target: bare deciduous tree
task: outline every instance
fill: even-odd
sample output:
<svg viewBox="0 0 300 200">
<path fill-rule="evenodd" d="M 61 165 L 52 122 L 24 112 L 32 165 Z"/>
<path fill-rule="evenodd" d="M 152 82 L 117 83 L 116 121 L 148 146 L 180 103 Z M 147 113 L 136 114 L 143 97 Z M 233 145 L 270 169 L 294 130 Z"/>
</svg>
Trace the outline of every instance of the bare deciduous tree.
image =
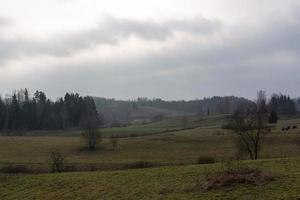
<svg viewBox="0 0 300 200">
<path fill-rule="evenodd" d="M 266 104 L 266 96 L 264 91 L 259 91 L 257 100 L 255 106 L 251 107 L 243 108 L 237 111 L 233 116 L 231 121 L 227 127 L 232 130 L 237 134 L 238 138 L 238 142 L 240 153 L 247 153 L 251 159 L 258 159 L 258 155 L 261 148 L 263 138 L 267 132 L 267 128 L 268 112 Z"/>
</svg>

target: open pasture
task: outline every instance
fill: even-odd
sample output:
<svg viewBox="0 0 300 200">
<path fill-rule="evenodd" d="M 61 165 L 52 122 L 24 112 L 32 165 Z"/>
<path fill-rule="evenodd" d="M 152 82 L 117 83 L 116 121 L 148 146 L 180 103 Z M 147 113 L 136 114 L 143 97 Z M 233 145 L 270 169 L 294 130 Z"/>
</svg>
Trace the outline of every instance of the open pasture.
<svg viewBox="0 0 300 200">
<path fill-rule="evenodd" d="M 48 165 L 50 152 L 57 151 L 63 154 L 66 158 L 66 162 L 72 164 L 89 163 L 95 163 L 99 164 L 104 163 L 113 165 L 123 163 L 129 163 L 141 161 L 150 162 L 156 164 L 170 165 L 179 164 L 187 164 L 196 163 L 199 157 L 209 157 L 218 162 L 224 160 L 231 158 L 235 158 L 237 154 L 235 140 L 236 136 L 228 131 L 220 128 L 223 121 L 222 117 L 220 122 L 213 117 L 214 121 L 206 126 L 196 128 L 150 135 L 146 136 L 119 138 L 117 140 L 117 149 L 113 152 L 109 137 L 104 138 L 101 144 L 101 149 L 94 152 L 89 152 L 84 149 L 84 142 L 80 136 L 73 136 L 65 137 L 68 133 L 62 134 L 62 136 L 49 136 L 51 133 L 46 136 L 25 136 L 21 137 L 9 136 L 4 136 L 0 137 L 0 162 L 2 165 L 13 164 L 38 165 Z M 292 122 L 282 121 L 266 136 L 260 156 L 262 158 L 272 158 L 300 156 L 300 129 L 290 131 L 289 133 L 280 131 L 281 124 L 289 123 L 298 124 L 300 120 L 295 118 Z M 170 123 L 170 121 L 157 123 L 156 125 Z M 147 130 L 149 125 L 145 125 Z M 128 129 L 131 127 L 126 127 L 123 129 Z M 57 133 L 52 134 L 57 135 Z"/>
</svg>

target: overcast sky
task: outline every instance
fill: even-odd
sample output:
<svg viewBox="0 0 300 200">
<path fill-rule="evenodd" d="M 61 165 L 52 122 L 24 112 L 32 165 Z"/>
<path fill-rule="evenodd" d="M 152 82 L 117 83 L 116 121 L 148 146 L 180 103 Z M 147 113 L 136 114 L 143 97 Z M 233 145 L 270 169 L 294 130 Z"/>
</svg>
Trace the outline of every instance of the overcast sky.
<svg viewBox="0 0 300 200">
<path fill-rule="evenodd" d="M 67 92 L 78 92 L 83 95 L 89 95 L 124 99 L 140 97 L 159 97 L 165 99 L 192 99 L 218 95 L 218 96 L 233 95 L 254 98 L 259 89 L 265 90 L 269 95 L 274 92 L 287 93 L 294 97 L 300 96 L 300 0 L 167 0 L 111 0 L 107 1 L 95 0 L 0 0 L 0 94 L 10 93 L 15 89 L 27 87 L 32 92 L 43 89 L 53 99 Z"/>
</svg>

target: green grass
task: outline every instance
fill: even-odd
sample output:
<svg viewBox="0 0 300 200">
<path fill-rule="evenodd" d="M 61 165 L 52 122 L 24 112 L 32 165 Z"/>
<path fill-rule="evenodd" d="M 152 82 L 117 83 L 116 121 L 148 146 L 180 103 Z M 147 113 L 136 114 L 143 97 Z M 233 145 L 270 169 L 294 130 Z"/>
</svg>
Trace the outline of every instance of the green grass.
<svg viewBox="0 0 300 200">
<path fill-rule="evenodd" d="M 176 118 L 146 125 L 136 124 L 129 127 L 117 129 L 106 129 L 108 135 L 118 133 L 122 135 L 131 134 L 135 131 L 139 137 L 118 138 L 118 147 L 116 151 L 111 151 L 111 145 L 108 138 L 104 139 L 102 145 L 103 149 L 93 152 L 89 152 L 83 149 L 84 144 L 81 137 L 67 133 L 57 132 L 49 132 L 43 137 L 41 133 L 33 134 L 37 136 L 12 137 L 4 136 L 0 137 L 0 167 L 12 164 L 22 164 L 30 166 L 48 167 L 50 152 L 55 150 L 65 155 L 67 164 L 85 165 L 94 164 L 104 165 L 108 167 L 142 161 L 159 164 L 168 165 L 186 164 L 184 166 L 162 167 L 149 169 L 114 171 L 31 175 L 12 175 L 0 174 L 0 200 L 13 199 L 124 199 L 295 199 L 300 198 L 300 156 L 300 129 L 294 130 L 288 134 L 281 131 L 281 126 L 288 124 L 293 125 L 300 124 L 300 119 L 282 120 L 275 126 L 265 139 L 260 158 L 273 158 L 268 160 L 250 161 L 243 161 L 248 165 L 259 167 L 279 175 L 274 182 L 265 185 L 255 186 L 249 186 L 238 185 L 228 189 L 215 190 L 207 192 L 193 191 L 189 190 L 198 179 L 206 173 L 223 170 L 224 166 L 220 164 L 200 165 L 190 165 L 195 163 L 198 157 L 211 157 L 219 161 L 228 160 L 236 155 L 235 135 L 220 128 L 225 120 L 225 116 L 213 116 L 203 118 L 189 117 L 187 126 L 194 128 L 169 132 L 165 132 L 160 130 L 182 128 L 182 121 Z"/>
<path fill-rule="evenodd" d="M 272 130 L 278 132 L 282 132 L 282 128 L 287 126 L 291 126 L 291 127 L 296 125 L 297 127 L 298 125 L 298 131 L 297 129 L 295 130 L 290 130 L 289 133 L 295 133 L 295 132 L 297 133 L 300 128 L 300 118 L 295 118 L 293 119 L 289 119 L 279 120 L 274 129 Z"/>
<path fill-rule="evenodd" d="M 176 117 L 157 122 L 149 123 L 148 124 L 136 123 L 125 127 L 121 127 L 105 128 L 100 129 L 104 137 L 110 137 L 111 135 L 119 137 L 132 137 L 152 135 L 164 133 L 173 132 L 198 128 L 202 128 L 215 129 L 221 128 L 227 121 L 230 115 L 214 115 L 212 116 L 206 116 L 202 117 L 196 116 L 192 116 L 186 117 L 187 120 L 185 124 L 184 123 L 183 117 Z M 76 130 L 54 131 L 43 131 L 29 132 L 28 135 L 66 136 L 72 137 L 81 135 L 82 131 L 75 129 Z M 282 133 L 281 128 L 288 125 L 292 126 L 297 124 L 300 130 L 300 118 L 296 119 L 291 119 L 279 120 L 278 124 L 275 125 L 272 130 L 277 133 Z M 290 133 L 298 133 L 298 130 L 290 130 Z"/>
<path fill-rule="evenodd" d="M 49 163 L 49 156 L 51 151 L 58 151 L 66 156 L 66 162 L 71 164 L 84 163 L 102 163 L 114 165 L 115 164 L 130 163 L 140 161 L 145 161 L 160 164 L 167 164 L 171 165 L 178 164 L 188 164 L 195 163 L 198 157 L 203 156 L 213 157 L 217 160 L 221 160 L 234 157 L 236 153 L 235 136 L 221 129 L 204 127 L 194 129 L 140 137 L 118 138 L 117 151 L 112 151 L 109 139 L 104 139 L 102 145 L 103 149 L 95 152 L 89 152 L 83 149 L 84 143 L 81 137 L 35 136 L 15 137 L 0 137 L 0 164 L 5 165 L 9 164 L 46 165 Z M 274 158 L 296 156 L 300 155 L 300 148 L 299 144 L 300 138 L 300 134 L 296 132 L 292 134 L 284 134 L 275 132 L 267 136 L 260 157 L 263 158 Z"/>
<path fill-rule="evenodd" d="M 177 117 L 157 122 L 150 123 L 146 124 L 139 123 L 131 125 L 126 127 L 106 128 L 101 130 L 105 137 L 111 135 L 122 137 L 151 135 L 155 134 L 167 132 L 171 132 L 188 129 L 191 129 L 199 127 L 221 127 L 229 115 L 219 115 L 217 116 L 207 116 L 203 117 L 195 116 L 186 117 L 186 122 L 184 123 L 184 117 Z"/>
<path fill-rule="evenodd" d="M 289 159 L 282 159 L 254 161 L 249 161 L 245 164 L 258 167 L 276 174 L 275 180 L 267 184 L 257 186 L 251 185 L 236 185 L 226 189 L 219 189 L 206 192 L 200 191 L 191 191 L 190 189 L 196 182 L 201 177 L 205 174 L 223 170 L 223 166 L 219 164 L 201 165 L 195 165 L 175 167 L 165 167 L 149 169 L 129 170 L 106 172 L 63 173 L 59 174 L 28 175 L 16 177 L 12 177 L 7 179 L 2 178 L 0 184 L 0 200 L 35 199 L 51 200 L 74 199 L 131 199 L 189 199 L 187 200 L 198 199 L 210 200 L 219 199 L 258 199 L 262 200 L 291 199 L 296 199 L 300 198 L 300 158 L 291 158 Z"/>
<path fill-rule="evenodd" d="M 133 137 L 151 135 L 170 132 L 174 132 L 176 131 L 192 129 L 200 127 L 213 128 L 219 128 L 225 123 L 229 116 L 230 115 L 216 115 L 214 116 L 204 116 L 202 117 L 198 116 L 176 117 L 170 118 L 157 122 L 148 123 L 144 124 L 140 122 L 138 123 L 134 123 L 128 126 L 124 127 L 119 127 L 101 128 L 100 131 L 104 137 L 110 137 L 111 135 L 119 137 Z M 38 136 L 69 136 L 69 137 L 81 135 L 82 131 L 83 130 L 76 129 L 72 130 L 47 131 L 39 131 L 29 132 L 25 135 Z M 187 120 L 184 122 L 184 118 Z"/>
<path fill-rule="evenodd" d="M 118 143 L 117 150 L 113 152 L 109 139 L 106 137 L 101 145 L 104 149 L 94 152 L 89 152 L 83 149 L 85 145 L 81 137 L 77 136 L 64 137 L 48 135 L 67 135 L 60 132 L 48 133 L 47 136 L 28 136 L 20 137 L 4 136 L 0 137 L 0 165 L 15 164 L 38 165 L 46 166 L 49 162 L 49 156 L 51 151 L 58 151 L 66 156 L 66 162 L 71 164 L 84 163 L 88 164 L 95 163 L 99 164 L 103 163 L 111 165 L 141 161 L 145 161 L 160 164 L 166 164 L 170 165 L 179 164 L 188 164 L 195 163 L 198 157 L 204 156 L 208 157 L 212 157 L 217 160 L 222 160 L 235 157 L 236 152 L 235 139 L 235 135 L 219 128 L 224 122 L 224 116 L 213 116 L 201 119 L 194 117 L 189 118 L 189 125 L 196 125 L 201 127 L 192 129 L 182 130 L 174 132 L 164 133 L 137 137 L 119 138 Z M 281 125 L 286 123 L 296 124 L 300 123 L 300 118 L 287 121 L 280 121 L 276 127 L 274 127 L 272 133 L 267 136 L 260 155 L 261 158 L 275 158 L 295 156 L 300 156 L 300 129 L 294 130 L 289 134 L 282 133 L 280 129 Z M 141 131 L 150 130 L 151 127 L 159 128 L 177 126 L 178 119 L 173 119 L 156 123 L 144 125 L 134 125 L 135 127 L 142 126 Z M 130 129 L 129 126 L 123 129 Z"/>
</svg>

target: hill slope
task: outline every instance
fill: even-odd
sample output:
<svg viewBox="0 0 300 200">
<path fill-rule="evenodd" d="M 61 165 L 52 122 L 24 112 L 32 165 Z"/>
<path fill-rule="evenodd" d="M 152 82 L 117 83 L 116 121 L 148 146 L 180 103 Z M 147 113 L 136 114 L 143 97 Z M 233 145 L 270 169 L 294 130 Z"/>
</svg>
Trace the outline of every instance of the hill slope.
<svg viewBox="0 0 300 200">
<path fill-rule="evenodd" d="M 217 97 L 205 98 L 200 100 L 182 101 L 167 101 L 160 99 L 155 99 L 139 98 L 135 100 L 119 100 L 102 98 L 98 97 L 93 97 L 98 110 L 103 116 L 104 120 L 109 123 L 119 121 L 131 121 L 137 119 L 153 119 L 155 116 L 160 114 L 166 117 L 183 116 L 192 115 L 223 114 L 228 114 L 233 112 L 241 105 L 248 105 L 253 103 L 252 101 L 242 98 L 231 96 L 226 97 Z"/>
<path fill-rule="evenodd" d="M 289 159 L 263 160 L 252 162 L 248 161 L 247 165 L 259 166 L 259 167 L 277 174 L 275 181 L 262 185 L 257 186 L 251 185 L 238 185 L 225 189 L 212 190 L 208 192 L 190 191 L 189 189 L 197 180 L 201 175 L 215 171 L 222 170 L 222 165 L 218 164 L 204 165 L 196 165 L 176 167 L 164 167 L 160 168 L 104 172 L 67 173 L 59 174 L 31 175 L 27 176 L 4 178 L 3 174 L 0 183 L 0 200 L 24 199 L 37 199 L 50 200 L 54 199 L 58 200 L 63 199 L 190 199 L 268 199 L 272 200 L 277 199 L 300 199 L 300 158 L 291 158 Z"/>
</svg>

